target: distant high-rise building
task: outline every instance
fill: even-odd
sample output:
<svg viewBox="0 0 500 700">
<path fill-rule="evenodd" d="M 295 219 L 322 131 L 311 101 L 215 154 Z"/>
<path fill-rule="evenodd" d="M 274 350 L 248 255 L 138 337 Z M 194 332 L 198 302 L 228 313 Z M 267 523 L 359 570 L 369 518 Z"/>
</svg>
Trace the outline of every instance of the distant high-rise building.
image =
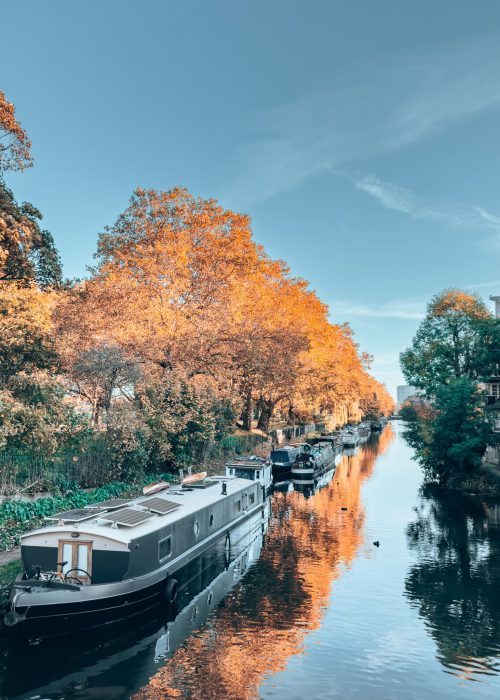
<svg viewBox="0 0 500 700">
<path fill-rule="evenodd" d="M 495 314 L 496 318 L 500 318 L 500 296 L 489 296 L 490 300 L 495 302 Z"/>
<path fill-rule="evenodd" d="M 403 385 L 397 387 L 397 408 L 398 410 L 407 398 L 419 392 L 416 387 L 409 385 Z"/>
</svg>

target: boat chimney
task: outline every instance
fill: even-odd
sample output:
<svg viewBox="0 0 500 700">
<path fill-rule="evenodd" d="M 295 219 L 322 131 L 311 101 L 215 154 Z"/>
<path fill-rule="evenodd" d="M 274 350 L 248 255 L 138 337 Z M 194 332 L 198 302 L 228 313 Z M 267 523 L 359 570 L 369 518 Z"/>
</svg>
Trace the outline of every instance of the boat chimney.
<svg viewBox="0 0 500 700">
<path fill-rule="evenodd" d="M 227 487 L 226 482 L 222 482 L 222 495 L 227 495 Z"/>
</svg>

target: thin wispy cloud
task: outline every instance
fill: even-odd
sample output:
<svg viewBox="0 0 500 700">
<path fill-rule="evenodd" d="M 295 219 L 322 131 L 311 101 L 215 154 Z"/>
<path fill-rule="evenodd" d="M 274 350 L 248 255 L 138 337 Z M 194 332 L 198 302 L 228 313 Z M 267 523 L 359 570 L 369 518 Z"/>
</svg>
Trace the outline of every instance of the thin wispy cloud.
<svg viewBox="0 0 500 700">
<path fill-rule="evenodd" d="M 484 288 L 492 288 L 500 286 L 500 279 L 492 281 L 471 284 L 465 285 L 465 289 L 474 290 Z"/>
<path fill-rule="evenodd" d="M 475 206 L 474 208 L 479 215 L 489 226 L 495 230 L 500 232 L 500 217 L 492 214 L 488 212 L 479 206 Z"/>
<path fill-rule="evenodd" d="M 500 218 L 486 211 L 479 206 L 453 205 L 430 205 L 414 192 L 399 185 L 381 180 L 371 173 L 370 175 L 354 178 L 353 183 L 357 189 L 364 192 L 373 198 L 382 206 L 390 210 L 405 214 L 414 219 L 438 222 L 451 227 L 470 228 L 490 230 L 500 233 Z"/>
<path fill-rule="evenodd" d="M 249 113 L 249 122 L 241 127 L 245 141 L 235 165 L 236 176 L 221 195 L 244 206 L 294 188 L 321 173 L 339 171 L 355 161 L 393 150 L 404 148 L 436 135 L 485 111 L 500 106 L 500 38 L 495 34 L 472 42 L 437 46 L 434 52 L 426 48 L 425 53 L 387 56 L 383 59 L 352 66 L 349 71 L 332 76 L 331 88 L 284 105 L 257 113 Z M 404 193 L 398 192 L 392 202 L 393 207 L 405 206 Z M 430 209 L 425 216 L 440 218 L 441 212 Z"/>
<path fill-rule="evenodd" d="M 346 316 L 346 318 L 357 317 L 382 318 L 389 318 L 411 320 L 421 320 L 425 315 L 426 305 L 425 301 L 403 300 L 398 300 L 390 301 L 378 304 L 367 304 L 346 300 L 340 300 L 332 303 L 330 307 L 333 319 Z"/>
<path fill-rule="evenodd" d="M 391 183 L 384 182 L 373 175 L 369 175 L 360 179 L 354 180 L 354 184 L 357 189 L 365 192 L 380 202 L 381 205 L 389 209 L 409 214 L 412 214 L 416 208 L 413 195 L 409 190 Z"/>
</svg>

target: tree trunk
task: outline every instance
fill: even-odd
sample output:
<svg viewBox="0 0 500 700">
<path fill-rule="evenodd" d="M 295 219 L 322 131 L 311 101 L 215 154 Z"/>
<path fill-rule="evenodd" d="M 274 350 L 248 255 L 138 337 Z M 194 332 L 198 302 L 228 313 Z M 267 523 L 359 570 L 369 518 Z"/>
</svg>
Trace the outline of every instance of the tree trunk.
<svg viewBox="0 0 500 700">
<path fill-rule="evenodd" d="M 100 399 L 99 398 L 93 403 L 91 423 L 94 428 L 98 428 L 99 427 L 101 411 L 102 407 Z"/>
<path fill-rule="evenodd" d="M 113 394 L 118 374 L 118 367 L 114 367 L 111 371 L 108 379 L 104 386 L 104 390 L 102 400 L 102 405 L 105 411 L 108 412 L 110 408 Z"/>
<path fill-rule="evenodd" d="M 259 429 L 268 434 L 270 421 L 274 409 L 275 403 L 273 400 L 267 400 L 262 397 L 259 400 L 261 411 L 258 422 L 257 427 Z"/>
<path fill-rule="evenodd" d="M 242 421 L 242 428 L 247 431 L 251 431 L 252 427 L 252 394 L 251 389 L 247 389 L 244 398 L 244 406 L 241 417 Z"/>
</svg>

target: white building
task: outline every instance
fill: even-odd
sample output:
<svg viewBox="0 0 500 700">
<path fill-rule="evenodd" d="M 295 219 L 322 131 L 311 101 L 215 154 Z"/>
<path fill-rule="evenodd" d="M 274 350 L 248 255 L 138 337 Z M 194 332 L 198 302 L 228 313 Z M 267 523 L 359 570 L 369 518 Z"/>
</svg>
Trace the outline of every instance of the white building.
<svg viewBox="0 0 500 700">
<path fill-rule="evenodd" d="M 489 296 L 490 300 L 495 302 L 495 314 L 496 318 L 500 318 L 500 296 Z"/>
</svg>

